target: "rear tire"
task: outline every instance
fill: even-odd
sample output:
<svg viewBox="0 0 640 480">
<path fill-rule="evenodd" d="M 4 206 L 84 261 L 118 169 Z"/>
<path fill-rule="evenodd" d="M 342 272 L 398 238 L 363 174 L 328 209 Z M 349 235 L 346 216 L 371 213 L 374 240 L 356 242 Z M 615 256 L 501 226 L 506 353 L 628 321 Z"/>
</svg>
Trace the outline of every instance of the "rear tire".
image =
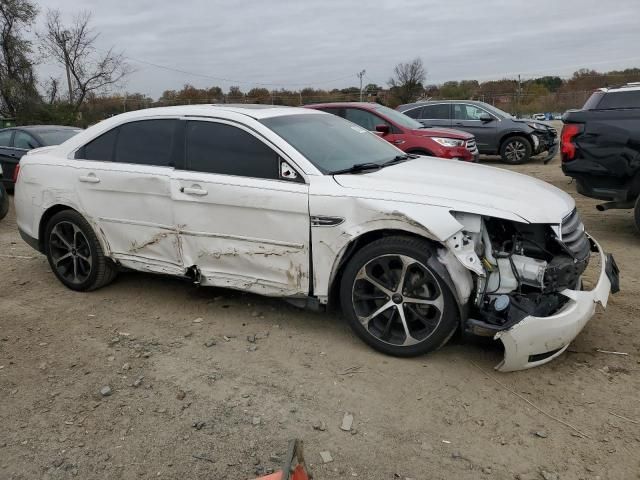
<svg viewBox="0 0 640 480">
<path fill-rule="evenodd" d="M 636 229 L 640 232 L 640 197 L 639 195 L 635 202 L 634 213 L 634 217 Z"/>
<path fill-rule="evenodd" d="M 532 153 L 532 146 L 527 138 L 519 136 L 513 136 L 504 141 L 500 148 L 500 152 L 503 162 L 514 165 L 521 164 L 528 162 Z"/>
<path fill-rule="evenodd" d="M 0 220 L 1 220 L 7 215 L 9 208 L 9 200 L 8 195 L 1 180 L 0 181 Z"/>
<path fill-rule="evenodd" d="M 377 350 L 393 356 L 406 357 L 424 354 L 440 348 L 451 338 L 458 325 L 458 305 L 440 272 L 446 272 L 436 259 L 434 250 L 430 243 L 424 240 L 409 237 L 393 236 L 374 241 L 358 251 L 346 266 L 341 280 L 340 295 L 342 310 L 351 328 L 366 343 Z"/>
<path fill-rule="evenodd" d="M 45 252 L 52 270 L 56 276 L 64 285 L 73 290 L 80 291 L 91 291 L 106 285 L 112 281 L 117 274 L 116 265 L 106 256 L 96 235 L 89 223 L 81 214 L 73 210 L 65 210 L 55 214 L 46 225 L 44 240 Z"/>
</svg>

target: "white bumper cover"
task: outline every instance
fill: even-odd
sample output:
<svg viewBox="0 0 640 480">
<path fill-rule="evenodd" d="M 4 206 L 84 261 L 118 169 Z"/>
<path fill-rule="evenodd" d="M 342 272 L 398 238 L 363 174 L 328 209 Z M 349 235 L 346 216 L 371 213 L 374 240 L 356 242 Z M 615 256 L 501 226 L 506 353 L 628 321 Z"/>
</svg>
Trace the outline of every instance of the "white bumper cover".
<svg viewBox="0 0 640 480">
<path fill-rule="evenodd" d="M 601 262 L 601 270 L 597 284 L 593 290 L 589 291 L 564 290 L 560 293 L 569 298 L 568 302 L 556 314 L 546 317 L 540 317 L 528 316 L 509 329 L 497 333 L 494 338 L 502 341 L 505 350 L 503 362 L 496 366 L 497 370 L 506 372 L 532 368 L 549 362 L 563 353 L 592 317 L 598 302 L 605 308 L 611 288 L 611 283 L 606 273 L 607 257 L 598 243 L 594 241 L 599 253 Z"/>
</svg>

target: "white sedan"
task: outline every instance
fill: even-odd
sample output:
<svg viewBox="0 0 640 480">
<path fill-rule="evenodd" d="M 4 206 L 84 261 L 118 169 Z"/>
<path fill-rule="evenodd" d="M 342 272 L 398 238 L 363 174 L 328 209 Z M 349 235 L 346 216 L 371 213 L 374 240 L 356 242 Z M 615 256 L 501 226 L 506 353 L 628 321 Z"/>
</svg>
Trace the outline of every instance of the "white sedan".
<svg viewBox="0 0 640 480">
<path fill-rule="evenodd" d="M 340 306 L 349 324 L 366 343 L 385 353 L 401 356 L 423 354 L 444 345 L 456 331 L 500 338 L 505 348 L 504 360 L 497 368 L 506 371 L 532 367 L 549 361 L 562 353 L 594 314 L 596 302 L 605 306 L 610 292 L 618 287 L 616 263 L 584 231 L 572 197 L 542 181 L 495 168 L 433 158 L 407 155 L 376 135 L 331 114 L 306 109 L 253 105 L 202 105 L 152 109 L 129 112 L 101 122 L 60 145 L 33 150 L 21 159 L 15 196 L 18 227 L 24 240 L 47 256 L 54 273 L 62 283 L 73 290 L 92 290 L 112 282 L 120 268 L 189 277 L 196 283 L 283 297 L 302 306 L 321 308 L 330 302 Z M 600 257 L 601 269 L 593 291 L 581 291 L 581 277 L 591 257 Z"/>
</svg>

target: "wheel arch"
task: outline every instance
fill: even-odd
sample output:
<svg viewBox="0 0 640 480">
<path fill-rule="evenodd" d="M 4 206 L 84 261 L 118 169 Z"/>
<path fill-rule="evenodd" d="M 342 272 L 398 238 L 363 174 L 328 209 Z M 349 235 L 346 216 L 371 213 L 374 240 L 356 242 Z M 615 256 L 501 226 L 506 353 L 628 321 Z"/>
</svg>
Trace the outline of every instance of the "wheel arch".
<svg viewBox="0 0 640 480">
<path fill-rule="evenodd" d="M 435 253 L 438 248 L 447 248 L 441 242 L 420 234 L 406 230 L 390 228 L 378 229 L 365 232 L 351 240 L 346 246 L 336 260 L 331 273 L 328 294 L 328 308 L 335 309 L 340 303 L 340 281 L 345 268 L 350 260 L 358 250 L 371 243 L 379 239 L 390 236 L 399 236 L 419 239 L 425 241 L 431 245 Z M 445 283 L 452 293 L 459 310 L 459 316 L 461 324 L 466 319 L 467 307 L 460 304 L 455 294 L 456 289 L 451 276 L 446 267 L 439 262 L 435 262 L 441 267 L 438 272 L 442 277 Z"/>
<path fill-rule="evenodd" d="M 416 147 L 417 148 L 412 148 L 407 150 L 406 153 L 430 156 L 435 156 L 433 153 L 428 150 L 424 148 L 420 148 Z"/>
<path fill-rule="evenodd" d="M 533 150 L 534 143 L 532 139 L 531 134 L 527 132 L 514 130 L 515 131 L 510 131 L 503 134 L 498 144 L 498 150 L 497 148 L 498 154 L 502 149 L 504 143 L 511 138 L 516 137 L 523 137 L 528 141 L 530 145 L 532 150 Z"/>
<path fill-rule="evenodd" d="M 50 206 L 45 210 L 40 218 L 38 226 L 38 249 L 41 253 L 45 253 L 45 230 L 48 223 L 51 218 L 58 213 L 66 210 L 73 211 L 83 216 L 92 227 L 100 243 L 105 255 L 110 256 L 110 249 L 106 238 L 103 231 L 89 218 L 77 209 L 67 204 L 57 203 Z"/>
</svg>

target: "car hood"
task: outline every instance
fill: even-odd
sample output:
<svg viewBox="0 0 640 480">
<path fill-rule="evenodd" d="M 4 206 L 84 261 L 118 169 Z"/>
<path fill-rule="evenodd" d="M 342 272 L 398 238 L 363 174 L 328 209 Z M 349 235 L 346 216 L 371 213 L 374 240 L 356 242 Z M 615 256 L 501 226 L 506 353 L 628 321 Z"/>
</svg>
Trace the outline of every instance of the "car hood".
<svg viewBox="0 0 640 480">
<path fill-rule="evenodd" d="M 427 128 L 415 129 L 409 131 L 413 135 L 428 137 L 439 137 L 459 139 L 468 140 L 474 137 L 473 135 L 463 131 L 453 129 L 441 128 L 435 128 L 425 127 Z"/>
<path fill-rule="evenodd" d="M 572 196 L 547 183 L 532 177 L 493 167 L 430 157 L 419 158 L 365 174 L 338 175 L 334 177 L 337 183 L 345 188 L 357 190 L 357 196 L 382 198 L 404 202 L 411 202 L 448 207 L 452 210 L 510 219 L 519 219 L 531 223 L 557 224 L 576 207 Z"/>
</svg>

